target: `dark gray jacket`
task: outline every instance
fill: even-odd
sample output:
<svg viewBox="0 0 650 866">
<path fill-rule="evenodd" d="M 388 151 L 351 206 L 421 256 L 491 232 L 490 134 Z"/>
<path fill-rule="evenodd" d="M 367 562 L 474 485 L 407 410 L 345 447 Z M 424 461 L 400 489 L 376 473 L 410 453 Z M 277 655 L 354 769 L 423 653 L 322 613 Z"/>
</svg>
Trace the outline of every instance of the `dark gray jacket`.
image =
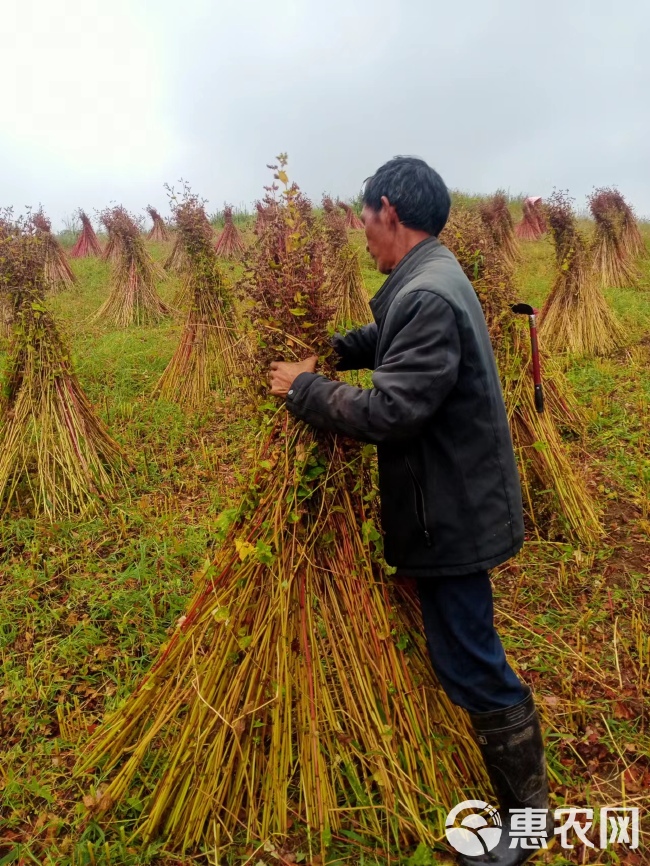
<svg viewBox="0 0 650 866">
<path fill-rule="evenodd" d="M 524 533 L 520 485 L 498 373 L 483 313 L 474 290 L 452 253 L 432 237 L 421 242 L 402 259 L 371 302 L 375 323 L 333 339 L 342 370 L 373 368 L 373 389 L 362 389 L 305 372 L 296 378 L 286 400 L 290 412 L 313 426 L 377 445 L 382 519 L 386 561 L 407 577 L 465 575 L 503 563 L 522 547 Z"/>
</svg>

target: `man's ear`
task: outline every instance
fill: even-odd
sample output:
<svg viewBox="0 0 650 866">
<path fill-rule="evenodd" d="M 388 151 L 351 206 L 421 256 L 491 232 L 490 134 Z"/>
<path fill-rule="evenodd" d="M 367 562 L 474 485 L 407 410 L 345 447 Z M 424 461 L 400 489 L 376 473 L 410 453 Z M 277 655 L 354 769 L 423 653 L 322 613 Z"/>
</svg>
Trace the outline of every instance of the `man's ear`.
<svg viewBox="0 0 650 866">
<path fill-rule="evenodd" d="M 382 205 L 381 212 L 386 223 L 392 227 L 394 227 L 400 222 L 394 206 L 390 202 L 386 196 L 382 196 L 381 199 Z"/>
</svg>

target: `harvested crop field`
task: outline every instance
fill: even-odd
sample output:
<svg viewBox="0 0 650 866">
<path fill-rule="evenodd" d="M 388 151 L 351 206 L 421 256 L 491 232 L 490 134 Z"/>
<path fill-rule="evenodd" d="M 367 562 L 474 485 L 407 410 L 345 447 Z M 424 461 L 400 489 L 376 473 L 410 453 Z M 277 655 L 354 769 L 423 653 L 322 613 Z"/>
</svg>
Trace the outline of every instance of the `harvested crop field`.
<svg viewBox="0 0 650 866">
<path fill-rule="evenodd" d="M 121 866 L 186 864 L 409 864 L 413 866 L 452 862 L 444 839 L 442 810 L 423 815 L 429 827 L 425 841 L 417 838 L 413 822 L 381 811 L 383 778 L 377 778 L 319 832 L 307 830 L 304 804 L 310 796 L 287 786 L 288 818 L 282 833 L 260 818 L 266 833 L 252 832 L 249 816 L 237 813 L 231 822 L 211 823 L 184 853 L 161 832 L 144 840 L 134 833 L 149 808 L 147 797 L 158 769 L 153 757 L 116 802 L 103 802 L 109 779 L 101 761 L 80 771 L 90 743 L 97 743 L 104 719 L 132 695 L 223 555 L 236 510 L 253 492 L 251 481 L 276 404 L 266 405 L 265 428 L 255 413 L 257 384 L 248 370 L 236 389 L 205 384 L 222 376 L 204 361 L 176 359 L 174 388 L 157 386 L 185 335 L 197 326 L 188 296 L 187 264 L 171 267 L 177 237 L 150 241 L 134 222 L 123 234 L 146 266 L 146 295 L 157 314 L 123 328 L 114 316 L 95 317 L 115 291 L 110 262 L 92 255 L 68 260 L 76 281 L 46 295 L 44 302 L 71 352 L 69 362 L 91 407 L 124 456 L 111 493 L 98 497 L 93 511 L 66 515 L 64 506 L 32 514 L 35 501 L 23 479 L 5 488 L 0 536 L 0 863 Z M 534 690 L 542 714 L 553 807 L 641 806 L 641 847 L 632 851 L 600 851 L 577 842 L 571 851 L 552 846 L 536 863 L 647 864 L 650 757 L 650 259 L 636 255 L 633 286 L 597 286 L 622 329 L 621 344 L 605 354 L 563 355 L 543 359 L 543 367 L 572 395 L 563 420 L 560 400 L 550 409 L 565 463 L 546 463 L 571 469 L 580 491 L 575 513 L 563 512 L 562 477 L 544 485 L 535 463 L 556 441 L 516 439 L 522 474 L 530 476 L 526 543 L 521 554 L 493 574 L 498 626 L 512 666 Z M 220 303 L 229 323 L 210 326 L 249 334 L 258 300 L 236 288 L 263 279 L 261 262 L 244 265 L 235 243 L 223 259 L 213 252 L 199 255 L 195 273 L 219 273 Z M 510 286 L 518 299 L 541 309 L 562 272 L 563 259 L 547 233 L 537 240 L 513 239 L 518 255 L 508 262 Z M 496 314 L 492 334 L 506 393 L 517 394 L 518 372 L 509 353 L 526 344 L 525 323 L 505 327 Z M 347 210 L 347 251 L 358 259 L 369 298 L 383 283 Z M 417 635 L 396 630 L 381 637 L 413 667 L 421 649 Z M 261 241 L 253 217 L 236 216 L 235 224 L 248 251 Z M 173 399 L 200 362 L 203 378 L 188 401 Z M 12 361 L 10 336 L 0 335 L 0 373 L 9 381 Z M 373 493 L 367 491 L 369 515 L 363 541 L 374 554 Z M 274 556 L 272 549 L 242 541 L 240 558 Z M 463 758 L 454 761 L 454 746 L 445 741 L 444 767 L 462 777 Z M 478 292 L 490 316 L 492 264 Z M 596 230 L 592 220 L 576 219 L 587 250 Z M 234 667 L 256 649 L 242 631 Z M 205 238 L 206 226 L 194 210 L 191 237 Z M 235 365 L 247 366 L 240 340 L 231 346 Z M 476 794 L 471 771 L 457 801 Z M 455 208 L 471 210 L 478 227 L 477 204 L 466 198 Z M 522 217 L 521 201 L 507 203 L 516 224 Z M 372 487 L 372 456 L 364 453 L 364 473 Z M 643 242 L 650 251 L 650 224 L 640 223 Z M 533 383 L 526 368 L 520 385 L 532 393 Z M 299 298 L 291 315 L 306 316 Z M 511 340 L 502 359 L 498 340 Z M 315 483 L 318 466 L 312 463 L 308 480 Z M 369 384 L 364 373 L 349 380 Z M 136 279 L 128 268 L 122 282 Z"/>
</svg>

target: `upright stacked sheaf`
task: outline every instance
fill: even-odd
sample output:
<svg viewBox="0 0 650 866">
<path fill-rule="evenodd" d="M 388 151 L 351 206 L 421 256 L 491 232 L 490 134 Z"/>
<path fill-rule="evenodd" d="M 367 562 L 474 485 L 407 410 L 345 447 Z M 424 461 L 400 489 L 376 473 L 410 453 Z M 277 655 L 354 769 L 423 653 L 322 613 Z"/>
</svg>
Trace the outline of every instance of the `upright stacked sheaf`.
<svg viewBox="0 0 650 866">
<path fill-rule="evenodd" d="M 234 223 L 233 216 L 233 208 L 227 205 L 224 209 L 224 228 L 218 237 L 214 247 L 218 255 L 228 259 L 238 257 L 244 252 L 245 246 L 239 231 Z"/>
<path fill-rule="evenodd" d="M 44 287 L 53 294 L 73 287 L 77 282 L 76 278 L 69 265 L 65 251 L 51 230 L 51 223 L 41 209 L 33 215 L 32 224 L 41 241 L 44 267 L 43 271 Z"/>
<path fill-rule="evenodd" d="M 77 258 L 98 257 L 102 255 L 102 251 L 97 237 L 90 220 L 83 210 L 79 210 L 78 215 L 82 225 L 82 229 L 75 243 L 70 252 L 70 258 Z"/>
<path fill-rule="evenodd" d="M 569 196 L 559 191 L 551 196 L 546 207 L 549 227 L 554 242 L 557 268 L 555 280 L 540 315 L 540 337 L 550 352 L 578 356 L 605 355 L 624 345 L 624 332 L 601 290 L 598 277 L 594 270 L 588 242 L 578 227 Z"/>
<path fill-rule="evenodd" d="M 231 296 L 220 268 L 212 240 L 212 231 L 207 220 L 202 202 L 187 189 L 182 199 L 175 202 L 173 208 L 177 229 L 177 240 L 185 265 L 179 300 L 189 308 L 178 347 L 162 375 L 156 389 L 160 396 L 191 408 L 198 408 L 213 389 L 230 394 L 250 372 L 246 336 L 238 322 Z"/>
<path fill-rule="evenodd" d="M 0 218 L 0 295 L 11 309 L 12 331 L 5 374 L 4 391 L 0 404 L 0 512 L 12 506 L 53 520 L 94 509 L 113 492 L 114 486 L 123 480 L 123 453 L 91 406 L 71 367 L 70 353 L 45 302 L 46 272 L 49 250 L 43 230 L 31 222 L 16 222 Z"/>
<path fill-rule="evenodd" d="M 133 325 L 154 324 L 171 314 L 172 310 L 160 297 L 156 288 L 156 280 L 165 277 L 164 272 L 147 251 L 141 232 L 133 217 L 120 205 L 102 213 L 102 220 L 109 233 L 109 241 L 103 255 L 112 263 L 110 295 L 93 316 L 94 321 L 104 320 L 121 327 Z"/>
<path fill-rule="evenodd" d="M 524 240 L 538 240 L 547 230 L 547 226 L 543 211 L 543 202 L 541 197 L 537 196 L 532 196 L 525 199 L 522 206 L 523 214 L 522 219 L 516 226 L 514 230 L 517 237 Z"/>
<path fill-rule="evenodd" d="M 326 242 L 326 266 L 328 274 L 328 291 L 335 309 L 333 323 L 335 329 L 339 330 L 348 328 L 354 325 L 364 325 L 372 320 L 367 291 L 364 285 L 358 251 L 348 240 L 348 233 L 344 214 L 335 208 L 331 199 L 326 196 L 323 200 L 323 220 Z"/>
<path fill-rule="evenodd" d="M 611 188 L 598 188 L 589 198 L 589 205 L 595 221 L 595 231 L 593 244 L 594 268 L 603 286 L 616 287 L 629 287 L 637 285 L 638 273 L 635 261 L 645 250 L 632 210 L 618 191 Z"/>
<path fill-rule="evenodd" d="M 169 232 L 162 217 L 155 207 L 148 205 L 146 209 L 152 220 L 153 225 L 147 236 L 148 240 L 155 242 L 167 242 L 170 238 Z"/>
</svg>

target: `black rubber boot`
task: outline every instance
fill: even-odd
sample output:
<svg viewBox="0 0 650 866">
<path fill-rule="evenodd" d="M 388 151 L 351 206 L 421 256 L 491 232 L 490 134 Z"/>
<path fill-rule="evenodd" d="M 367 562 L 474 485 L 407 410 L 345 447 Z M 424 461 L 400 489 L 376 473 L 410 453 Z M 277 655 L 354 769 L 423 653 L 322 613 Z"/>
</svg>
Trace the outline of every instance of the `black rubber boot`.
<svg viewBox="0 0 650 866">
<path fill-rule="evenodd" d="M 519 840 L 516 848 L 510 848 L 511 841 L 509 809 L 529 808 L 548 810 L 548 787 L 545 756 L 539 718 L 530 692 L 526 699 L 515 706 L 500 710 L 470 716 L 487 771 L 498 799 L 503 831 L 498 845 L 488 853 L 474 857 L 461 855 L 460 862 L 465 866 L 473 864 L 492 864 L 500 866 L 518 866 L 534 855 L 537 850 L 522 848 Z M 546 837 L 549 842 L 553 837 L 553 815 L 548 811 L 546 825 Z"/>
</svg>

